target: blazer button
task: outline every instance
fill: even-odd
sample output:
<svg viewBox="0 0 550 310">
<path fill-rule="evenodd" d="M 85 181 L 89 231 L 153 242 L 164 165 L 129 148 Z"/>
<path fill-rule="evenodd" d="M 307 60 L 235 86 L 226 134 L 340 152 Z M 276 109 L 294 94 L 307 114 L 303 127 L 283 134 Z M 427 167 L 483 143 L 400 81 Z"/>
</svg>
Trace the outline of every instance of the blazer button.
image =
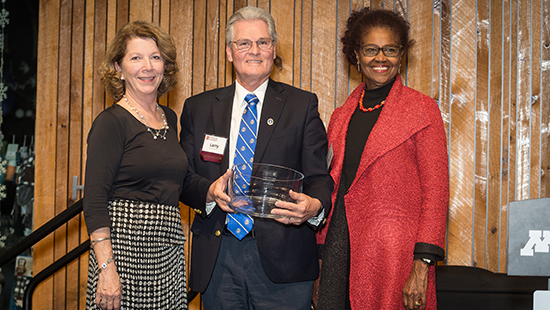
<svg viewBox="0 0 550 310">
<path fill-rule="evenodd" d="M 215 233 L 215 234 L 218 238 L 221 234 L 220 230 L 216 230 Z"/>
</svg>

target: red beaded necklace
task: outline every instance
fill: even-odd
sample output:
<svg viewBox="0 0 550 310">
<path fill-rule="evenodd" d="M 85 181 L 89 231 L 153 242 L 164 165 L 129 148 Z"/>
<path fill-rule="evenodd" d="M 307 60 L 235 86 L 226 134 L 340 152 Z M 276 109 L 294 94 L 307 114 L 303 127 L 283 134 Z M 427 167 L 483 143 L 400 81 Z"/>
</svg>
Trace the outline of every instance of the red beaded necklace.
<svg viewBox="0 0 550 310">
<path fill-rule="evenodd" d="M 379 104 L 378 104 L 373 107 L 365 108 L 363 105 L 363 100 L 365 93 L 365 89 L 363 89 L 361 96 L 359 100 L 359 109 L 363 111 L 364 112 L 371 112 L 380 108 L 385 104 L 386 100 L 384 100 Z"/>
</svg>

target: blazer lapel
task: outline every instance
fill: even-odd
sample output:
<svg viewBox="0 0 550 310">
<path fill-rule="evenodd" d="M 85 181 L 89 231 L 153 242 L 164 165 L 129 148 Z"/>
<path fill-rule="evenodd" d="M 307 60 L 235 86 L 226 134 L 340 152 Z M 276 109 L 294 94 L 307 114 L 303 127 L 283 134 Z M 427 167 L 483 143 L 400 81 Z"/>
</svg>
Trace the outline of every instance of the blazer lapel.
<svg viewBox="0 0 550 310">
<path fill-rule="evenodd" d="M 229 142 L 230 126 L 234 95 L 235 91 L 235 84 L 233 84 L 224 88 L 217 94 L 216 101 L 212 105 L 212 115 L 214 134 L 217 136 L 223 137 L 228 139 L 220 167 L 220 173 L 223 175 L 229 166 L 229 149 Z"/>
<path fill-rule="evenodd" d="M 284 93 L 284 89 L 278 83 L 273 81 L 270 78 L 268 85 L 263 104 L 257 138 L 257 142 L 254 157 L 254 162 L 259 163 L 262 159 L 270 139 L 277 124 L 286 101 L 286 96 Z M 268 119 L 270 124 L 268 124 Z"/>
</svg>

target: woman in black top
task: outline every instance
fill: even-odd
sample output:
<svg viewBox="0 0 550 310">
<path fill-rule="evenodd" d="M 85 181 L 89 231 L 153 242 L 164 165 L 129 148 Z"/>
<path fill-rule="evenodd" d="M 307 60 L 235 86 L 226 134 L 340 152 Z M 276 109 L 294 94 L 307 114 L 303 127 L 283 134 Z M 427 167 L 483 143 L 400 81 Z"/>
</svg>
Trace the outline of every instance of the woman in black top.
<svg viewBox="0 0 550 310">
<path fill-rule="evenodd" d="M 116 103 L 102 112 L 95 120 L 89 133 L 84 204 L 84 215 L 91 241 L 87 297 L 87 309 L 187 309 L 184 252 L 184 239 L 179 210 L 179 197 L 188 166 L 187 158 L 177 140 L 177 116 L 171 109 L 157 104 L 157 99 L 169 91 L 176 82 L 175 75 L 177 70 L 175 45 L 169 35 L 157 26 L 147 22 L 137 21 L 123 26 L 118 32 L 107 52 L 106 57 L 99 71 L 106 89 Z"/>
</svg>

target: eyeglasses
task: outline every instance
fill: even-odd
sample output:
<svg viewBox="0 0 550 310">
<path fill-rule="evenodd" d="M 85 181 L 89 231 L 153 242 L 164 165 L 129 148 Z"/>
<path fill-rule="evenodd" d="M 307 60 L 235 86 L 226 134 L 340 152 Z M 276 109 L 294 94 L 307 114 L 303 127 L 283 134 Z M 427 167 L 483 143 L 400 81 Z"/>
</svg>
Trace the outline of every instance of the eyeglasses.
<svg viewBox="0 0 550 310">
<path fill-rule="evenodd" d="M 387 57 L 397 57 L 402 47 L 403 46 L 387 45 L 380 47 L 376 45 L 368 44 L 370 45 L 365 45 L 361 46 L 361 50 L 363 55 L 366 57 L 374 57 L 378 55 L 381 49 L 386 58 Z"/>
<path fill-rule="evenodd" d="M 261 38 L 260 40 L 254 41 L 247 39 L 242 39 L 234 41 L 229 42 L 234 43 L 238 51 L 244 52 L 250 50 L 252 47 L 254 42 L 255 42 L 259 49 L 264 51 L 269 49 L 273 46 L 273 42 L 272 39 L 268 38 Z"/>
</svg>

